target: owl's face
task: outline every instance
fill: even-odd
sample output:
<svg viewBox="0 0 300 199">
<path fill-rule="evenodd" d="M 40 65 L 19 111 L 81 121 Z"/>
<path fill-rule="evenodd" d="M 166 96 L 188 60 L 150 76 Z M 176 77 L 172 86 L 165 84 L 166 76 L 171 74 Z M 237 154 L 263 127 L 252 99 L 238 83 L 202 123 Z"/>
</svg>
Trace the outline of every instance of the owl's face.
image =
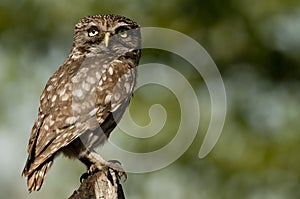
<svg viewBox="0 0 300 199">
<path fill-rule="evenodd" d="M 94 16 L 88 17 L 82 19 L 76 24 L 74 36 L 73 48 L 82 52 L 93 54 L 102 53 L 115 53 L 120 55 L 130 51 L 140 49 L 141 43 L 141 39 L 139 25 L 131 20 L 127 18 L 121 16 L 115 15 L 98 15 Z"/>
</svg>

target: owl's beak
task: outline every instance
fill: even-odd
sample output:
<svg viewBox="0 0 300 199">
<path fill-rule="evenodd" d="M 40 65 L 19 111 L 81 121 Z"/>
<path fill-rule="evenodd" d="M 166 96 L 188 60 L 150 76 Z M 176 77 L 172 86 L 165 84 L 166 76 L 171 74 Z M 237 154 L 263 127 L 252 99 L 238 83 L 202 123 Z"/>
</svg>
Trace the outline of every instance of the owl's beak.
<svg viewBox="0 0 300 199">
<path fill-rule="evenodd" d="M 109 44 L 109 41 L 110 33 L 105 33 L 104 39 L 104 43 L 107 48 Z"/>
</svg>

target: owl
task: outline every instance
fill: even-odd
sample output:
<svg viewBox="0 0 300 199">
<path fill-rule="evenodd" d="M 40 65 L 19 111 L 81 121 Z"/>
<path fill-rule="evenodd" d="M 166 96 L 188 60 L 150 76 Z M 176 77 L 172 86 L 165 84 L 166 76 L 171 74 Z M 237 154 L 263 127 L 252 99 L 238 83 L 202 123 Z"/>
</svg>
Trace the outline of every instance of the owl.
<svg viewBox="0 0 300 199">
<path fill-rule="evenodd" d="M 132 95 L 136 80 L 136 70 L 141 54 L 141 37 L 139 25 L 135 22 L 125 17 L 116 15 L 97 15 L 83 18 L 76 25 L 73 40 L 73 44 L 69 56 L 48 81 L 41 95 L 37 119 L 33 125 L 28 144 L 28 157 L 22 175 L 27 177 L 28 192 L 38 191 L 41 187 L 54 159 L 57 155 L 62 154 L 68 157 L 78 159 L 87 166 L 88 172 L 93 172 L 110 167 L 114 169 L 118 169 L 117 165 L 111 162 L 105 160 L 95 152 L 95 148 L 103 144 L 117 124 L 120 120 L 129 102 Z"/>
</svg>

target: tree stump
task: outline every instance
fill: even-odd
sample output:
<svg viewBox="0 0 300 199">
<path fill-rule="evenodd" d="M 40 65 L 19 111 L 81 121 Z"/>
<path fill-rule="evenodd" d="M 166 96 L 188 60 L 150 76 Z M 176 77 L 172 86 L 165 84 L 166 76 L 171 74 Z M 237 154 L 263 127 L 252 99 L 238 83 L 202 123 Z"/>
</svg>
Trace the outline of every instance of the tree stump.
<svg viewBox="0 0 300 199">
<path fill-rule="evenodd" d="M 120 178 L 117 171 L 115 171 L 112 169 L 108 169 L 105 171 L 99 171 L 94 174 L 89 176 L 87 179 L 83 180 L 80 186 L 69 198 L 70 199 L 125 199 L 125 197 L 122 186 L 119 182 Z"/>
</svg>

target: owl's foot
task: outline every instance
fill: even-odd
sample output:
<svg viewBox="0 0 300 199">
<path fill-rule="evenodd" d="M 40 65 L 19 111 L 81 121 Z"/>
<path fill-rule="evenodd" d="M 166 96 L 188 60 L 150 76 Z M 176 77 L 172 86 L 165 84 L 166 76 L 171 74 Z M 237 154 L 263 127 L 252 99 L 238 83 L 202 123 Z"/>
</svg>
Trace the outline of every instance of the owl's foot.
<svg viewBox="0 0 300 199">
<path fill-rule="evenodd" d="M 117 175 L 119 178 L 124 177 L 124 183 L 127 179 L 127 175 L 126 173 L 122 167 L 121 163 L 117 160 L 109 160 L 108 163 L 109 163 L 108 167 L 113 169 L 113 170 L 117 172 Z"/>
<path fill-rule="evenodd" d="M 121 166 L 120 162 L 115 160 L 111 160 L 109 161 L 101 162 L 97 162 L 94 164 L 92 164 L 88 170 L 88 172 L 90 175 L 95 173 L 99 171 L 108 171 L 106 170 L 111 169 L 115 171 L 118 177 L 124 177 L 124 182 L 127 178 L 127 175 L 123 168 Z"/>
<path fill-rule="evenodd" d="M 122 169 L 121 164 L 120 162 L 116 160 L 112 160 L 108 161 L 104 160 L 100 155 L 94 152 L 88 152 L 88 154 L 86 154 L 84 158 L 80 159 L 88 166 L 88 171 L 81 176 L 80 181 L 81 181 L 91 175 L 99 171 L 104 171 L 106 172 L 110 168 L 115 171 L 117 175 L 119 178 L 124 177 L 124 181 L 126 181 L 127 177 L 127 175 L 123 168 Z"/>
</svg>

